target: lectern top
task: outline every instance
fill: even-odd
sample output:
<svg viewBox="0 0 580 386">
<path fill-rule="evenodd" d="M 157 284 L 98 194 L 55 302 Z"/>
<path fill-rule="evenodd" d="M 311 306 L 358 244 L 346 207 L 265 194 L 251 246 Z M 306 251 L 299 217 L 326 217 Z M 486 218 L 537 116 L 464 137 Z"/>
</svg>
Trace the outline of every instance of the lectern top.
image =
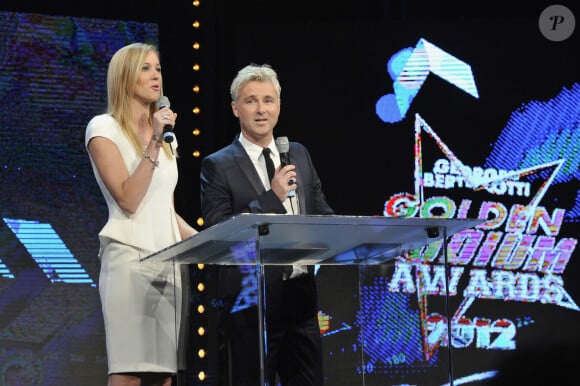
<svg viewBox="0 0 580 386">
<path fill-rule="evenodd" d="M 484 220 L 474 219 L 448 219 L 394 218 L 367 216 L 244 214 L 240 214 L 213 226 L 189 238 L 148 256 L 144 257 L 142 261 L 157 262 L 173 259 L 177 262 L 187 264 L 197 263 L 229 265 L 264 264 L 317 264 L 338 265 L 361 264 L 381 264 L 405 252 L 425 246 L 446 236 L 450 236 L 480 224 Z"/>
</svg>

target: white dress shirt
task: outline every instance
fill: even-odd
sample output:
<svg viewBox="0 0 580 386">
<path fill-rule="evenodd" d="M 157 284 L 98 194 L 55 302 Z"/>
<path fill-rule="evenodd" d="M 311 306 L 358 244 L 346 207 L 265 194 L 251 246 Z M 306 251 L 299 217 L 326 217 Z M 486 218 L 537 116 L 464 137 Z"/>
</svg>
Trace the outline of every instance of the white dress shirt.
<svg viewBox="0 0 580 386">
<path fill-rule="evenodd" d="M 246 151 L 261 179 L 266 190 L 272 189 L 271 187 L 265 163 L 262 152 L 263 148 L 262 147 L 252 143 L 244 137 L 243 133 L 240 133 L 239 140 Z M 300 213 L 298 205 L 297 193 L 292 197 L 287 197 L 283 203 L 287 214 L 291 215 Z M 271 152 L 271 157 L 276 169 L 281 165 L 279 152 L 273 139 L 268 146 Z M 289 278 L 293 278 L 308 272 L 307 271 L 307 267 L 299 264 L 293 264 L 293 269 Z"/>
</svg>

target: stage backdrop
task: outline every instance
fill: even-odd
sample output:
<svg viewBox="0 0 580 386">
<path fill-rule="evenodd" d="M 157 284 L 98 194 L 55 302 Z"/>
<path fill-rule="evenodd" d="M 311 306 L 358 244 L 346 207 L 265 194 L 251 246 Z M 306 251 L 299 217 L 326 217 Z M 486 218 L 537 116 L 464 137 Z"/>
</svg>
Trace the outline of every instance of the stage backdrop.
<svg viewBox="0 0 580 386">
<path fill-rule="evenodd" d="M 9 379 L 19 379 L 27 385 L 105 385 L 107 372 L 103 323 L 96 285 L 99 271 L 97 234 L 107 219 L 106 206 L 97 187 L 84 146 L 84 133 L 88 119 L 106 110 L 106 71 L 110 57 L 119 48 L 134 41 L 158 42 L 157 24 L 8 12 L 0 12 L 0 91 L 2 103 L 0 110 L 0 181 L 2 188 L 0 206 L 0 385 L 11 385 Z"/>
<path fill-rule="evenodd" d="M 446 218 L 477 217 L 487 220 L 481 227 L 454 236 L 450 241 L 447 282 L 439 243 L 401 257 L 379 267 L 321 267 L 318 273 L 326 381 L 328 386 L 375 385 L 446 385 L 451 371 L 458 385 L 490 382 L 510 356 L 552 343 L 571 343 L 575 350 L 564 353 L 565 358 L 578 360 L 579 286 L 577 239 L 579 233 L 578 132 L 580 97 L 578 34 L 570 24 L 573 8 L 555 8 L 543 16 L 541 8 L 535 17 L 384 23 L 340 23 L 244 25 L 236 28 L 232 63 L 220 63 L 222 76 L 229 82 L 240 67 L 250 62 L 273 64 L 282 82 L 282 113 L 277 133 L 306 144 L 312 154 L 329 200 L 338 214 Z M 102 385 L 107 381 L 104 337 L 96 284 L 98 279 L 97 234 L 106 219 L 106 208 L 95 183 L 83 144 L 85 126 L 90 117 L 105 110 L 105 69 L 114 50 L 133 41 L 158 41 L 156 24 L 1 12 L 0 78 L 2 96 L 0 150 L 0 212 L 0 386 L 15 376 L 31 385 Z M 230 141 L 237 129 L 227 105 L 228 84 L 224 84 L 220 118 L 207 119 L 208 130 L 223 130 Z M 548 355 L 548 364 L 531 366 L 529 370 L 555 377 L 562 371 L 558 356 Z M 210 368 L 208 383 L 218 378 L 219 368 Z M 197 184 L 197 170 L 188 170 L 191 182 Z M 446 283 L 450 289 L 449 310 L 445 301 Z"/>
<path fill-rule="evenodd" d="M 278 72 L 282 86 L 282 111 L 276 134 L 305 144 L 310 151 L 329 201 L 338 214 L 398 217 L 480 218 L 486 221 L 478 227 L 450 238 L 447 284 L 441 243 L 437 243 L 378 267 L 367 267 L 359 273 L 354 267 L 321 267 L 318 273 L 325 354 L 326 385 L 396 385 L 446 385 L 451 373 L 457 384 L 480 384 L 492 381 L 504 364 L 533 349 L 548 351 L 545 364 L 534 365 L 537 358 L 530 354 L 528 373 L 556 378 L 571 361 L 579 359 L 577 326 L 580 321 L 579 255 L 577 248 L 580 215 L 579 176 L 580 61 L 573 9 L 559 6 L 539 10 L 533 17 L 509 17 L 430 20 L 383 23 L 358 22 L 261 24 L 239 23 L 233 33 L 234 66 L 229 68 L 231 81 L 239 68 L 251 62 L 271 64 Z M 230 112 L 224 83 L 225 145 L 240 128 Z M 552 355 L 547 344 L 555 345 L 562 354 Z M 449 287 L 449 310 L 445 301 L 446 283 Z"/>
</svg>

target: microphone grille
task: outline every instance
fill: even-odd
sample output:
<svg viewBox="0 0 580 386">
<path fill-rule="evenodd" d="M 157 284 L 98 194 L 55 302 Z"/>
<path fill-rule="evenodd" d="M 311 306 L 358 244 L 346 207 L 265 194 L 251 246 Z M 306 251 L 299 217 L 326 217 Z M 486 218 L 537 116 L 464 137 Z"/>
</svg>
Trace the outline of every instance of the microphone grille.
<svg viewBox="0 0 580 386">
<path fill-rule="evenodd" d="M 275 139 L 275 143 L 277 148 L 280 153 L 288 153 L 289 151 L 289 143 L 288 138 L 284 136 L 285 137 L 279 137 Z"/>
<path fill-rule="evenodd" d="M 161 109 L 165 107 L 170 107 L 170 103 L 169 99 L 165 96 L 160 96 L 160 97 L 157 104 L 158 104 L 158 108 Z"/>
</svg>

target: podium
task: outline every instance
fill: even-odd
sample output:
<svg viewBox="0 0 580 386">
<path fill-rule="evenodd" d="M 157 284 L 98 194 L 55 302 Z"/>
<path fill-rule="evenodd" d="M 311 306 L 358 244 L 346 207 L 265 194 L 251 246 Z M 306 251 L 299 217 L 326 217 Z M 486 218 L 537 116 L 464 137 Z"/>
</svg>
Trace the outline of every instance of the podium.
<svg viewBox="0 0 580 386">
<path fill-rule="evenodd" d="M 445 258 L 447 264 L 447 237 L 480 224 L 484 220 L 476 219 L 399 218 L 363 216 L 281 215 L 277 214 L 240 214 L 206 229 L 191 237 L 140 259 L 144 262 L 172 261 L 181 264 L 254 265 L 257 273 L 258 294 L 257 305 L 258 312 L 260 367 L 260 384 L 266 386 L 265 368 L 267 349 L 264 308 L 265 293 L 264 266 L 297 264 L 308 265 L 375 265 L 384 263 L 415 249 L 442 239 Z M 449 325 L 448 334 L 452 331 Z"/>
</svg>

